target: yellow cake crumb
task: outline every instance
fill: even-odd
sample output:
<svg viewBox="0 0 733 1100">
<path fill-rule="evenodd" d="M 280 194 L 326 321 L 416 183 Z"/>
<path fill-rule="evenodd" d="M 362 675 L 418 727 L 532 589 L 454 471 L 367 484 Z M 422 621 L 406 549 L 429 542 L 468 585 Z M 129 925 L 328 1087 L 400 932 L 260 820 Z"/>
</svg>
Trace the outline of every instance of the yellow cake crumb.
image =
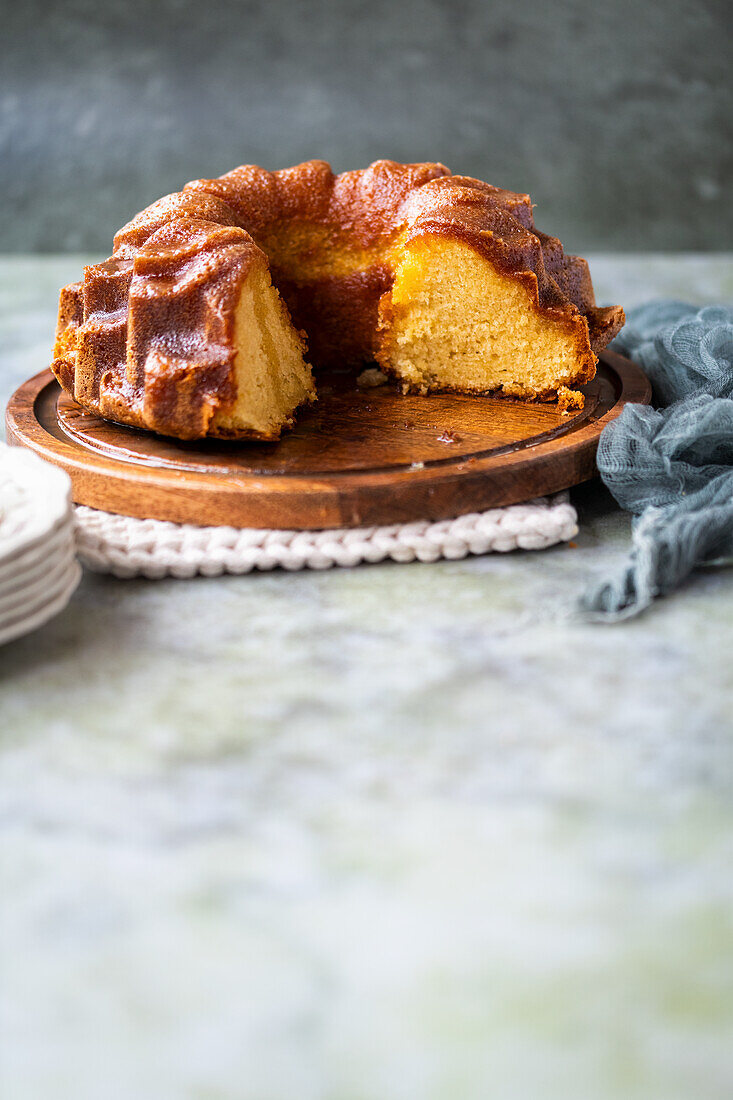
<svg viewBox="0 0 733 1100">
<path fill-rule="evenodd" d="M 558 390 L 557 397 L 559 411 L 566 415 L 573 411 L 583 409 L 585 401 L 585 396 L 579 391 L 570 389 L 565 386 L 561 386 Z"/>
</svg>

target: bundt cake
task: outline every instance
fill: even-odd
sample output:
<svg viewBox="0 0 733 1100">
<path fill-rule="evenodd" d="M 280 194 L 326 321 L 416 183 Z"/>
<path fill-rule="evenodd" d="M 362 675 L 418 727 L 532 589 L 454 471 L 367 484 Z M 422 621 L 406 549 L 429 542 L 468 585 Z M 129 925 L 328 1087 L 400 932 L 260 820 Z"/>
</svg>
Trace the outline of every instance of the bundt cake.
<svg viewBox="0 0 733 1100">
<path fill-rule="evenodd" d="M 529 197 L 450 173 L 444 165 L 377 162 L 366 169 L 334 175 L 326 162 L 313 161 L 272 173 L 255 166 L 242 166 L 218 179 L 194 181 L 142 211 L 116 234 L 112 258 L 84 269 L 84 280 L 62 289 L 52 370 L 62 386 L 85 408 L 113 420 L 184 439 L 205 437 L 276 439 L 300 406 L 316 399 L 312 368 L 353 367 L 375 361 L 406 390 L 496 393 L 547 401 L 594 377 L 597 353 L 623 325 L 621 307 L 597 308 L 586 261 L 564 254 L 560 242 L 535 230 Z"/>
</svg>

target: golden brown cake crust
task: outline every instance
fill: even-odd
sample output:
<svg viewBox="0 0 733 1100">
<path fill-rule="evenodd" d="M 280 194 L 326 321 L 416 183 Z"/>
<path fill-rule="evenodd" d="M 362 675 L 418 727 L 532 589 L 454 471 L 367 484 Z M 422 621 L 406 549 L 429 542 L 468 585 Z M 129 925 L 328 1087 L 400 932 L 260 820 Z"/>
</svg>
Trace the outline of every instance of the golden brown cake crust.
<svg viewBox="0 0 733 1100">
<path fill-rule="evenodd" d="M 530 198 L 467 177 L 453 176 L 445 165 L 377 161 L 366 169 L 334 175 L 326 162 L 315 160 L 276 173 L 245 165 L 214 180 L 197 180 L 152 204 L 116 233 L 111 260 L 85 269 L 83 282 L 62 290 L 53 369 L 61 384 L 85 407 L 109 418 L 186 439 L 213 434 L 214 413 L 230 408 L 235 398 L 233 319 L 238 292 L 254 265 L 267 265 L 297 327 L 308 332 L 309 358 L 316 368 L 337 363 L 355 366 L 374 358 L 378 348 L 378 306 L 392 283 L 394 251 L 420 236 L 441 236 L 466 242 L 502 273 L 529 286 L 539 311 L 561 325 L 585 319 L 588 355 L 580 356 L 578 382 L 592 375 L 594 356 L 624 324 L 621 307 L 597 309 L 586 262 L 565 254 L 559 241 L 535 230 Z"/>
</svg>

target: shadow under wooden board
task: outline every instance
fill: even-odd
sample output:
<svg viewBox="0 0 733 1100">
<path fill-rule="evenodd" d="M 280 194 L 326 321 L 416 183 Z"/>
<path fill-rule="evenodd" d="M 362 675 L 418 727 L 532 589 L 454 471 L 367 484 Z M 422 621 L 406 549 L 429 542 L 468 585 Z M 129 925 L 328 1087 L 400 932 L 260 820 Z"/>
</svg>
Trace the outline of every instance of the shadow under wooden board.
<svg viewBox="0 0 733 1100">
<path fill-rule="evenodd" d="M 75 502 L 116 513 L 205 525 L 302 529 L 376 525 L 444 518 L 524 501 L 572 486 L 594 476 L 598 437 L 628 402 L 649 403 L 650 384 L 638 365 L 608 350 L 601 355 L 596 378 L 584 387 L 585 407 L 565 415 L 553 404 L 449 394 L 426 396 L 402 395 L 392 384 L 360 390 L 353 374 L 318 376 L 319 403 L 301 414 L 295 428 L 275 444 L 210 441 L 182 442 L 112 423 L 84 411 L 61 390 L 49 371 L 43 371 L 22 385 L 11 398 L 6 415 L 9 442 L 27 446 L 71 475 Z"/>
</svg>

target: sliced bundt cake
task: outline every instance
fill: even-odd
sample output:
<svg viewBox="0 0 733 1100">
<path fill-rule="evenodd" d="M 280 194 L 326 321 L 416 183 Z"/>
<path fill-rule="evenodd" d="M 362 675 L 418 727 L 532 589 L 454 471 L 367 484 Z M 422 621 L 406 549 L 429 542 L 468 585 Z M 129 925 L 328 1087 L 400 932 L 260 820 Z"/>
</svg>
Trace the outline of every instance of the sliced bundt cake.
<svg viewBox="0 0 733 1100">
<path fill-rule="evenodd" d="M 292 422 L 297 407 L 314 399 L 315 388 L 303 345 L 316 372 L 330 366 L 353 367 L 375 360 L 407 390 L 494 393 L 547 400 L 593 377 L 597 354 L 624 323 L 621 307 L 596 308 L 586 261 L 564 254 L 560 242 L 534 229 L 530 199 L 451 172 L 440 164 L 403 165 L 381 160 L 365 170 L 334 176 L 326 162 L 314 161 L 276 173 L 246 165 L 218 179 L 195 181 L 144 210 L 116 235 L 112 259 L 85 269 L 83 282 L 62 289 L 53 370 L 60 383 L 85 407 L 111 419 L 182 438 L 219 437 L 273 439 Z"/>
</svg>

